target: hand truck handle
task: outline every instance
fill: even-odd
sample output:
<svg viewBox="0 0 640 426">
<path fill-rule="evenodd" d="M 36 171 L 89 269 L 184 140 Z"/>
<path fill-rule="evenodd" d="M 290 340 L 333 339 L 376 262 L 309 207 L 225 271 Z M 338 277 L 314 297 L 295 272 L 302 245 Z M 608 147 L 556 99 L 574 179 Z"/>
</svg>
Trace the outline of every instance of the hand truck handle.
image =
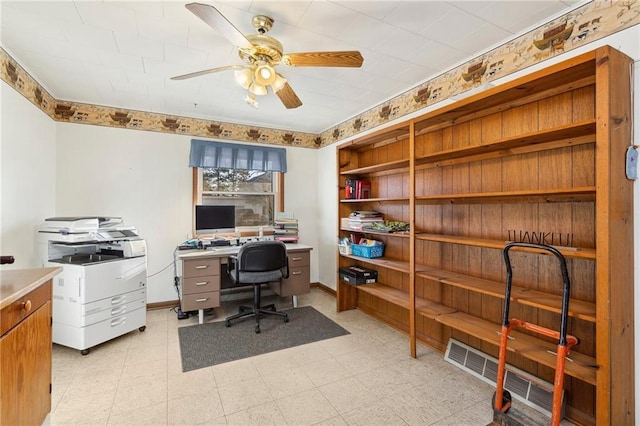
<svg viewBox="0 0 640 426">
<path fill-rule="evenodd" d="M 554 255 L 558 259 L 560 266 L 563 282 L 563 289 L 561 313 L 561 321 L 559 341 L 559 345 L 566 346 L 567 342 L 567 332 L 568 310 L 570 295 L 570 282 L 565 258 L 559 250 L 552 246 L 547 245 L 522 242 L 511 242 L 506 244 L 503 252 L 507 273 L 507 278 L 505 292 L 505 308 L 503 312 L 503 326 L 509 326 L 509 311 L 511 290 L 512 278 L 512 269 L 509 255 L 509 251 L 515 247 L 530 248 L 549 252 Z"/>
</svg>

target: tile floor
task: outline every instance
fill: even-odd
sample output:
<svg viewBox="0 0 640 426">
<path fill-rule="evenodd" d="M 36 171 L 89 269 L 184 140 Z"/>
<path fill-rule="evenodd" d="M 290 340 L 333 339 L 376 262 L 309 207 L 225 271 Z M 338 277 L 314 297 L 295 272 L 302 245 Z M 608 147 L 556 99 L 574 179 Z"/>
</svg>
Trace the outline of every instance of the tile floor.
<svg viewBox="0 0 640 426">
<path fill-rule="evenodd" d="M 349 331 L 348 335 L 185 373 L 182 372 L 177 328 L 197 323 L 197 316 L 178 322 L 175 311 L 168 309 L 149 311 L 145 332 L 135 331 L 94 348 L 84 357 L 78 351 L 57 345 L 53 347 L 53 377 L 52 410 L 47 420 L 52 425 L 365 425 L 486 425 L 492 421 L 490 402 L 494 388 L 447 363 L 439 353 L 419 344 L 417 360 L 409 356 L 408 337 L 357 310 L 336 313 L 334 297 L 318 289 L 312 289 L 311 293 L 299 297 L 299 306 L 311 305 Z M 220 307 L 205 317 L 205 321 L 219 320 L 235 311 L 238 302 L 223 301 L 226 312 Z M 290 307 L 290 301 L 273 297 L 280 303 L 279 309 Z"/>
</svg>

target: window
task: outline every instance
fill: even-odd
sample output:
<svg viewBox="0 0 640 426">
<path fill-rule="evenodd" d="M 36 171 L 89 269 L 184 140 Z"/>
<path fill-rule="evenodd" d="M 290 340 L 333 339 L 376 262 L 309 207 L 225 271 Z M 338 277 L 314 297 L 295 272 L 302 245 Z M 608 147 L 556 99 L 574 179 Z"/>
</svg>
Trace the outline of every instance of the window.
<svg viewBox="0 0 640 426">
<path fill-rule="evenodd" d="M 213 205 L 235 205 L 236 227 L 271 226 L 274 221 L 275 211 L 279 211 L 282 204 L 282 194 L 280 189 L 282 181 L 282 174 L 277 172 L 248 170 L 242 170 L 223 168 L 194 168 L 194 188 L 196 204 Z"/>
</svg>

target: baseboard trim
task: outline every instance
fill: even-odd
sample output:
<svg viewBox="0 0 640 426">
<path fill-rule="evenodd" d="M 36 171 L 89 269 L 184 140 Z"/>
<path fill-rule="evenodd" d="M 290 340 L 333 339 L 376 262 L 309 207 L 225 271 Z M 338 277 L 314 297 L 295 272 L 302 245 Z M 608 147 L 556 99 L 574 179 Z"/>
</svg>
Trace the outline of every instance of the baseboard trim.
<svg viewBox="0 0 640 426">
<path fill-rule="evenodd" d="M 174 300 L 168 301 L 149 303 L 145 306 L 147 310 L 154 310 L 171 308 L 178 307 L 179 305 L 179 300 Z"/>
<path fill-rule="evenodd" d="M 337 293 L 335 292 L 337 291 L 323 284 L 318 282 L 315 282 L 310 284 L 311 287 L 320 289 L 321 290 L 335 297 Z"/>
</svg>

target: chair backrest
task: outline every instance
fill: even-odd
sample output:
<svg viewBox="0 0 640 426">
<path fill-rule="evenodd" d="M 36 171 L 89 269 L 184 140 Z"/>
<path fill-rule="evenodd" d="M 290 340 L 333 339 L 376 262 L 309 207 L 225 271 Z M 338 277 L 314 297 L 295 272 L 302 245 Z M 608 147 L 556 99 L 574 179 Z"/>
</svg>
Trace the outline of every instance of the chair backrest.
<svg viewBox="0 0 640 426">
<path fill-rule="evenodd" d="M 261 272 L 279 270 L 288 266 L 286 247 L 281 241 L 259 241 L 257 242 L 247 243 L 240 249 L 237 257 L 238 261 L 237 269 L 241 272 Z"/>
</svg>

